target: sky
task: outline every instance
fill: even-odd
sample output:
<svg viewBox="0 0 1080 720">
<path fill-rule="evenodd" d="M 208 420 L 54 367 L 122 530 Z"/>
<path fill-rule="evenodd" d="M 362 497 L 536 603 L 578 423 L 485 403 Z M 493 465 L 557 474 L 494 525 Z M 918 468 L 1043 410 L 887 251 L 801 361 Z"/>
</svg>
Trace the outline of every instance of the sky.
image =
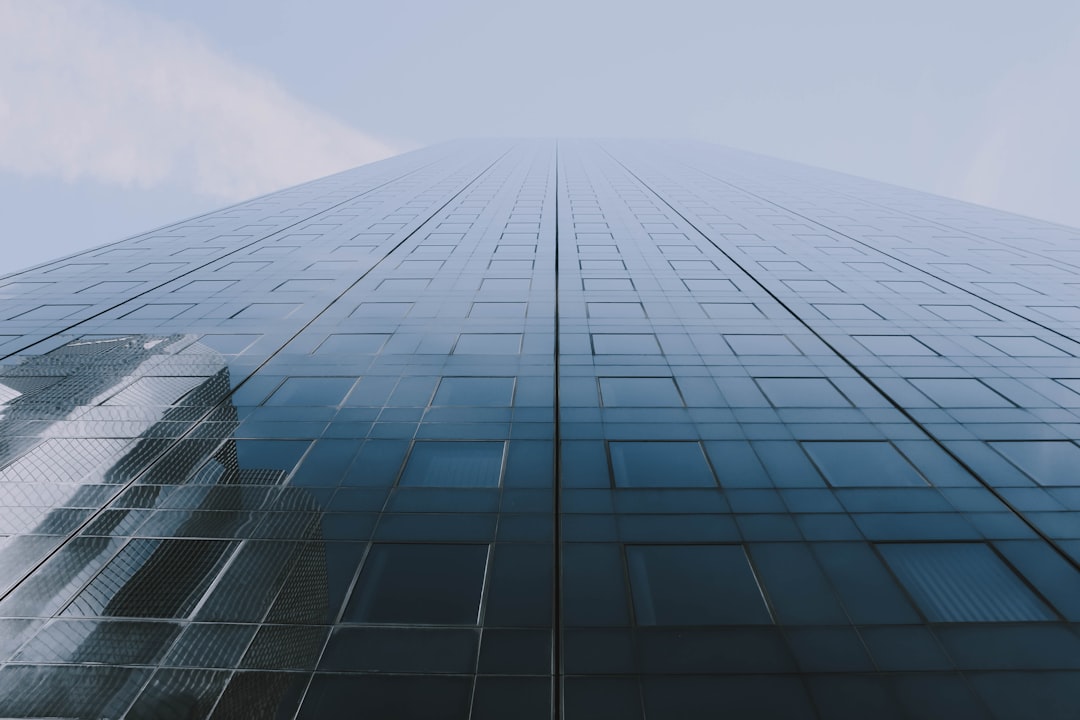
<svg viewBox="0 0 1080 720">
<path fill-rule="evenodd" d="M 461 137 L 639 137 L 701 140 L 815 165 L 1080 227 L 1080 3 L 1075 0 L 906 0 L 902 3 L 859 0 L 650 0 L 362 0 L 0 0 L 0 275 L 399 152 Z"/>
</svg>

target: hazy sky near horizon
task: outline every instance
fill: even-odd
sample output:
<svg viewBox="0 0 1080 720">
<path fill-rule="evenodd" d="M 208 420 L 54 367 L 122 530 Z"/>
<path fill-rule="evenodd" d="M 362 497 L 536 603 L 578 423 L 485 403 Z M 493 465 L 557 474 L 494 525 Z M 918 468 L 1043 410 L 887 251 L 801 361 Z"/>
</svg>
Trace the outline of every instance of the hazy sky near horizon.
<svg viewBox="0 0 1080 720">
<path fill-rule="evenodd" d="M 847 0 L 731 2 L 724 0 L 547 0 L 541 3 L 506 0 L 306 0 L 0 0 L 0 275 L 192 215 L 405 150 L 459 137 L 506 136 L 647 137 L 703 140 L 860 175 L 1080 227 L 1080 4 L 1074 0 L 908 0 L 902 4 Z"/>
</svg>

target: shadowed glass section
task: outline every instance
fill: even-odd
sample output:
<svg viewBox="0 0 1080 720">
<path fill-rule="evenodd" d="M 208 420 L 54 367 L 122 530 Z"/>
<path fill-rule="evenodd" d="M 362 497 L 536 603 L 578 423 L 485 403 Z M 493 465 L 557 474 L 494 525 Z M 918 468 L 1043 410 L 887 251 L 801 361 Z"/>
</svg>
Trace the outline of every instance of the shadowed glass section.
<svg viewBox="0 0 1080 720">
<path fill-rule="evenodd" d="M 372 548 L 363 568 L 355 590 L 346 607 L 344 619 L 350 622 L 373 623 L 476 624 L 488 555 L 488 545 L 375 544 Z"/>
<path fill-rule="evenodd" d="M 266 401 L 266 405 L 287 405 L 298 406 L 302 405 L 325 406 L 332 406 L 340 404 L 355 382 L 355 378 L 303 377 L 289 377 Z"/>
<path fill-rule="evenodd" d="M 692 442 L 620 442 L 609 443 L 615 486 L 630 488 L 663 487 L 715 487 L 716 481 L 700 445 Z"/>
<path fill-rule="evenodd" d="M 730 545 L 703 545 L 699 546 L 628 546 L 626 550 L 636 621 L 642 625 L 746 625 L 770 623 L 771 618 L 742 546 Z"/>
<path fill-rule="evenodd" d="M 400 480 L 401 486 L 458 487 L 497 487 L 500 481 L 504 450 L 504 442 L 446 442 L 424 441 L 414 445 Z"/>
</svg>

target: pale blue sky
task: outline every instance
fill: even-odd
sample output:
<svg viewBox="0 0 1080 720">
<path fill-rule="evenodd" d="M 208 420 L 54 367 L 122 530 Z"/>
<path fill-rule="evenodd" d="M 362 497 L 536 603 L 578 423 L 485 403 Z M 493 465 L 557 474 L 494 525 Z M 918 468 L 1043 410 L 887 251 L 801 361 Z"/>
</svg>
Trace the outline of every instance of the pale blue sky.
<svg viewBox="0 0 1080 720">
<path fill-rule="evenodd" d="M 459 137 L 502 136 L 662 137 L 699 139 L 791 159 L 1080 226 L 1080 4 L 1074 0 L 980 1 L 762 0 L 758 2 L 594 0 L 527 2 L 504 0 L 419 1 L 263 0 L 0 0 L 0 211 L 4 215 L 0 274 L 405 149 Z"/>
</svg>

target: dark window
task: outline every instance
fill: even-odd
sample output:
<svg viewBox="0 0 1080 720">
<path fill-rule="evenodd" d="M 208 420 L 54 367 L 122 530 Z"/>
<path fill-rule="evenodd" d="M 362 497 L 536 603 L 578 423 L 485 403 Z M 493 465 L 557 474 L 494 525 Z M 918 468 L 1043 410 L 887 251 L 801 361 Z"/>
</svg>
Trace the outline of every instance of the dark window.
<svg viewBox="0 0 1080 720">
<path fill-rule="evenodd" d="M 613 474 L 616 487 L 638 488 L 651 487 L 714 487 L 717 483 L 699 442 L 652 442 L 612 441 L 609 445 Z"/>
<path fill-rule="evenodd" d="M 488 544 L 376 544 L 371 549 L 344 615 L 344 621 L 368 623 L 476 624 L 487 563 Z"/>
<path fill-rule="evenodd" d="M 742 546 L 733 545 L 696 545 L 690 546 L 665 545 L 661 546 L 627 546 L 626 551 L 636 621 L 640 625 L 692 625 L 771 624 L 771 618 L 757 581 Z"/>
<path fill-rule="evenodd" d="M 458 487 L 498 487 L 501 476 L 505 443 L 500 441 L 421 441 L 414 444 L 399 484 L 406 486 Z"/>
<path fill-rule="evenodd" d="M 267 399 L 265 405 L 338 406 L 356 382 L 356 378 L 328 377 L 290 377 Z"/>
</svg>

